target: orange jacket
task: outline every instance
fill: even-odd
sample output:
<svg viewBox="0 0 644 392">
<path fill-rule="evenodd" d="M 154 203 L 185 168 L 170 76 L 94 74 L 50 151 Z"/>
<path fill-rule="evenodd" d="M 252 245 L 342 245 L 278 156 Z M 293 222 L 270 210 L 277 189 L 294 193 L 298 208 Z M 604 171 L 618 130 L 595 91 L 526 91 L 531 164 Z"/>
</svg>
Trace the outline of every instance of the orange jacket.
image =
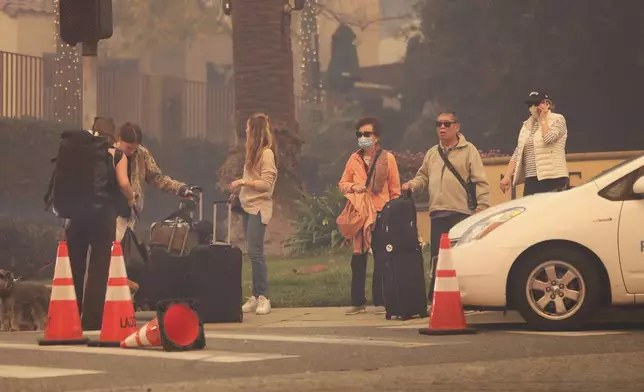
<svg viewBox="0 0 644 392">
<path fill-rule="evenodd" d="M 367 179 L 367 172 L 362 155 L 359 151 L 352 154 L 347 163 L 342 177 L 339 182 L 339 187 L 345 196 L 349 200 L 347 206 L 337 221 L 341 231 L 346 238 L 353 238 L 353 245 L 354 253 L 364 253 L 371 247 L 371 233 L 377 213 L 383 209 L 385 204 L 391 200 L 397 198 L 401 195 L 399 174 L 395 157 L 389 151 L 383 151 L 378 159 L 387 159 L 387 176 L 382 190 L 378 195 L 372 192 L 376 175 L 373 175 L 368 192 L 361 194 L 356 194 L 351 191 L 351 186 L 365 186 Z M 365 244 L 361 243 L 364 235 Z"/>
</svg>

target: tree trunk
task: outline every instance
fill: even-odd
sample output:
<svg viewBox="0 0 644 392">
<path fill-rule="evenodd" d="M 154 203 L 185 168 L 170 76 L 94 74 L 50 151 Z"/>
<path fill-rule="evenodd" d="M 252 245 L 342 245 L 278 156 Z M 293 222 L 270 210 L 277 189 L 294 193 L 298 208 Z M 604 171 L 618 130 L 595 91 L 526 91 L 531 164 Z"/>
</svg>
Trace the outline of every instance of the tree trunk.
<svg viewBox="0 0 644 392">
<path fill-rule="evenodd" d="M 293 59 L 291 44 L 291 17 L 283 11 L 289 0 L 236 0 L 233 5 L 232 19 L 233 25 L 232 33 L 235 92 L 236 124 L 236 142 L 220 170 L 220 186 L 226 186 L 233 179 L 242 177 L 243 168 L 246 120 L 255 113 L 263 112 L 269 115 L 275 138 L 279 173 L 275 193 L 274 219 L 269 226 L 267 242 L 270 243 L 271 234 L 289 229 L 285 219 L 293 209 L 287 208 L 303 189 L 299 174 L 299 164 L 301 145 L 299 134 L 299 125 L 295 118 Z"/>
</svg>

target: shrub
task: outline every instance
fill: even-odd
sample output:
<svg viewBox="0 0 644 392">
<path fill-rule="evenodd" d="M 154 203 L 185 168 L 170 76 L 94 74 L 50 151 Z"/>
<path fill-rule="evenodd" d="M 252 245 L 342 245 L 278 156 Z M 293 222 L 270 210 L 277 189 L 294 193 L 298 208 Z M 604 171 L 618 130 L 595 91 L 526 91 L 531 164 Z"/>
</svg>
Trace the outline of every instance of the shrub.
<svg viewBox="0 0 644 392">
<path fill-rule="evenodd" d="M 48 264 L 55 261 L 57 249 L 57 241 L 62 238 L 62 228 L 54 225 L 38 223 L 33 221 L 0 215 L 0 269 L 11 270 L 16 277 L 22 277 L 26 279 L 39 279 L 45 277 L 51 277 L 53 273 L 53 266 L 46 268 Z"/>
<path fill-rule="evenodd" d="M 341 250 L 347 243 L 346 239 L 342 236 L 337 226 L 336 219 L 345 207 L 346 199 L 339 189 L 334 186 L 327 186 L 324 196 L 314 196 L 308 192 L 304 193 L 302 198 L 295 201 L 296 217 L 291 223 L 294 231 L 285 242 L 285 247 L 290 248 L 294 253 L 299 255 L 320 252 L 333 252 Z"/>
<path fill-rule="evenodd" d="M 12 118 L 0 117 L 0 154 L 2 161 L 0 168 L 0 201 L 0 213 L 33 221 L 40 221 L 55 225 L 57 221 L 51 211 L 45 212 L 43 199 L 54 167 L 49 160 L 56 155 L 60 135 L 63 130 L 71 128 L 67 125 L 49 122 L 31 118 Z M 205 195 L 205 215 L 210 217 L 213 199 L 221 197 L 215 186 L 217 182 L 217 171 L 226 157 L 226 146 L 202 140 L 185 139 L 171 145 L 161 143 L 153 138 L 144 135 L 144 144 L 151 152 L 164 173 L 177 180 L 204 187 Z M 149 223 L 162 219 L 174 210 L 178 203 L 178 199 L 147 186 L 145 207 L 141 216 L 141 224 L 136 227 L 147 230 Z"/>
<path fill-rule="evenodd" d="M 66 128 L 62 125 L 29 118 L 0 118 L 0 154 L 3 162 L 0 166 L 0 198 L 2 202 L 0 212 L 34 220 L 46 219 L 55 224 L 53 214 L 45 213 L 43 200 L 53 168 L 49 160 L 55 156 L 60 133 Z"/>
</svg>

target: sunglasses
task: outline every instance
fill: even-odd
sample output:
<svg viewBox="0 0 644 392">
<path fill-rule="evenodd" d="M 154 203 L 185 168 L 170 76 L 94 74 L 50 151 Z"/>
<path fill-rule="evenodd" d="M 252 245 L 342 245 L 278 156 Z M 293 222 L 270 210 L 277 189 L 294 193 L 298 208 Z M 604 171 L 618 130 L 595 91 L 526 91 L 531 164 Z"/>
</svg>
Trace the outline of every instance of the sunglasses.
<svg viewBox="0 0 644 392">
<path fill-rule="evenodd" d="M 450 121 L 436 121 L 436 127 L 438 128 L 443 127 L 443 126 L 447 128 L 451 127 L 452 124 L 456 124 L 458 122 Z"/>
<path fill-rule="evenodd" d="M 367 131 L 363 132 L 357 131 L 356 133 L 356 137 L 358 138 L 363 137 L 363 136 L 368 138 L 372 136 L 374 133 L 375 132 Z"/>
</svg>

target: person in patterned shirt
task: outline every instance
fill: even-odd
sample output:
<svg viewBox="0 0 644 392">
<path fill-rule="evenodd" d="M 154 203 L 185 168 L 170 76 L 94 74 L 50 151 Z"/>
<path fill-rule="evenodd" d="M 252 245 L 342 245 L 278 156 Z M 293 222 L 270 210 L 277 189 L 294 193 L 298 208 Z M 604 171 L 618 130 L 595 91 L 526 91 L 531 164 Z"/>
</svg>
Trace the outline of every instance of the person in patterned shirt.
<svg viewBox="0 0 644 392">
<path fill-rule="evenodd" d="M 141 145 L 143 138 L 142 132 L 139 125 L 127 122 L 120 127 L 116 147 L 124 153 L 128 158 L 130 180 L 132 188 L 136 195 L 135 206 L 137 212 L 141 212 L 144 206 L 144 197 L 143 184 L 146 183 L 158 189 L 171 194 L 181 196 L 196 196 L 191 187 L 182 182 L 175 180 L 164 174 L 157 164 L 149 150 Z M 133 228 L 134 220 L 119 217 L 117 221 L 117 238 L 122 238 L 125 232 L 126 224 Z"/>
</svg>

